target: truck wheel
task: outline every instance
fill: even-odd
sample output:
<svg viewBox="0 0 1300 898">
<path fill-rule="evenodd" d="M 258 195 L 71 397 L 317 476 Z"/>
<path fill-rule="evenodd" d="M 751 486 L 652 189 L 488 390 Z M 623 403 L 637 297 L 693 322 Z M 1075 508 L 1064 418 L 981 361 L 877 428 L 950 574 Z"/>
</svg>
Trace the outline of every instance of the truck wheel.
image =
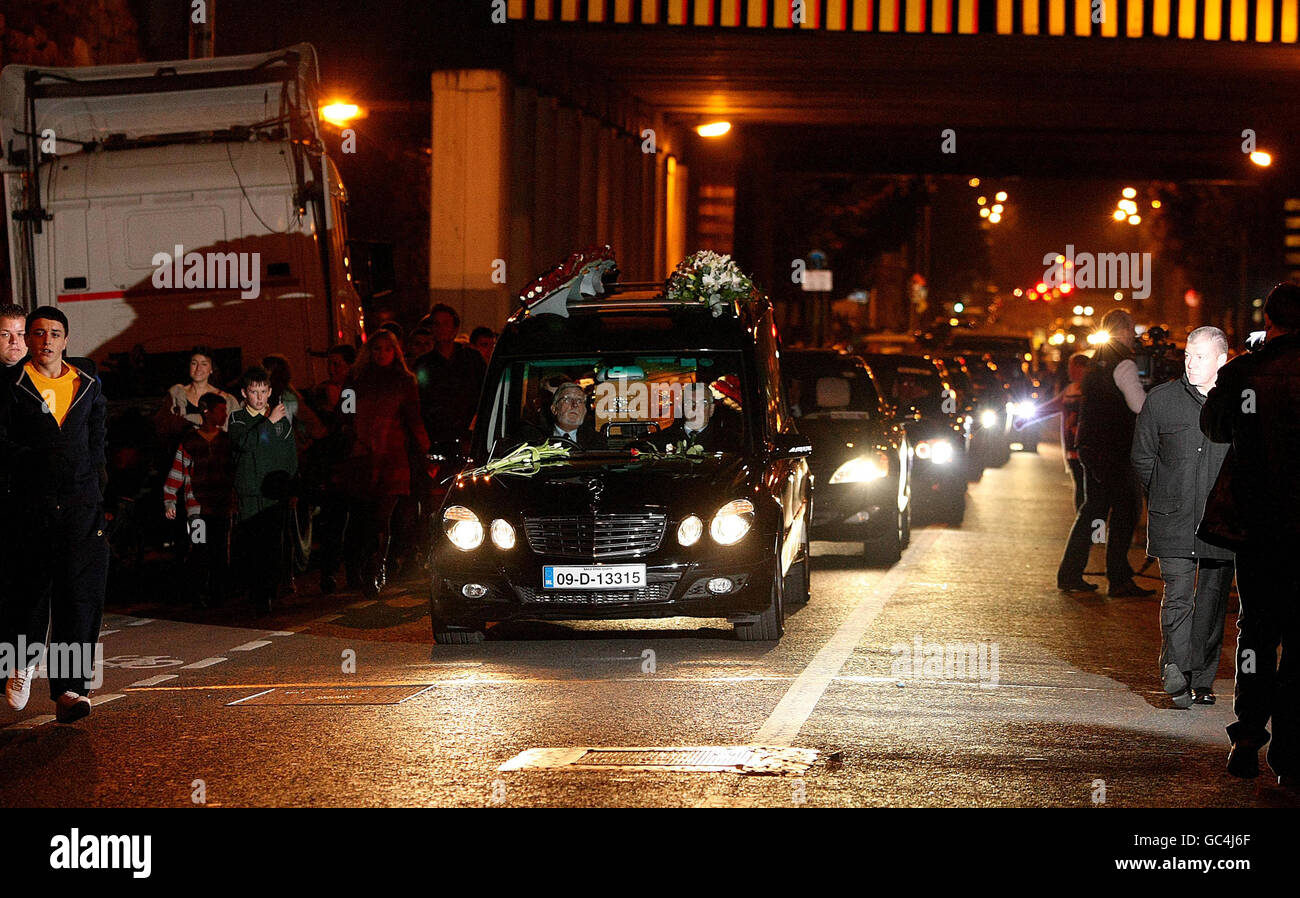
<svg viewBox="0 0 1300 898">
<path fill-rule="evenodd" d="M 780 639 L 783 633 L 782 577 L 779 570 L 774 574 L 771 590 L 771 600 L 768 608 L 760 614 L 752 616 L 745 620 L 735 622 L 734 627 L 736 638 L 740 641 L 772 641 Z"/>
</svg>

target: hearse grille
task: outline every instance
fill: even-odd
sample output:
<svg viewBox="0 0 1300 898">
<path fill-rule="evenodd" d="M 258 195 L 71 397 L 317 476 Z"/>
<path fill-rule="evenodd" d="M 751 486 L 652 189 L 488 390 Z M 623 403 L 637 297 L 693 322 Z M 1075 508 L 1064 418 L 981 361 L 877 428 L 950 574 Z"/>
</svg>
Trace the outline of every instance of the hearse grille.
<svg viewBox="0 0 1300 898">
<path fill-rule="evenodd" d="M 655 551 L 660 545 L 665 527 L 666 515 L 653 513 L 633 514 L 603 514 L 576 516 L 526 517 L 524 523 L 528 542 L 534 553 L 547 556 L 588 559 L 604 559 L 642 555 Z"/>
<path fill-rule="evenodd" d="M 671 582 L 654 582 L 641 589 L 610 591 L 568 591 L 537 589 L 528 587 L 515 587 L 520 601 L 526 605 L 540 604 L 565 605 L 596 605 L 654 603 L 665 601 L 671 593 L 675 584 Z"/>
</svg>

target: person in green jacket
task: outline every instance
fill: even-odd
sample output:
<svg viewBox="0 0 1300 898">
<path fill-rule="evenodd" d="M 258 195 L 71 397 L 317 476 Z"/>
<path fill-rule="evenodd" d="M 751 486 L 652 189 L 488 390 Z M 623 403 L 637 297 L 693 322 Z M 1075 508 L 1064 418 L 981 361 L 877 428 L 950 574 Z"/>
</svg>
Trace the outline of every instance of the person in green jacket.
<svg viewBox="0 0 1300 898">
<path fill-rule="evenodd" d="M 249 585 L 251 599 L 259 610 L 269 614 L 280 576 L 285 518 L 293 480 L 298 467 L 297 448 L 292 423 L 282 402 L 270 408 L 271 387 L 269 374 L 263 367 L 251 367 L 245 371 L 242 380 L 243 405 L 229 417 L 228 431 L 234 454 L 234 482 L 238 505 L 235 538 L 235 561 Z"/>
</svg>

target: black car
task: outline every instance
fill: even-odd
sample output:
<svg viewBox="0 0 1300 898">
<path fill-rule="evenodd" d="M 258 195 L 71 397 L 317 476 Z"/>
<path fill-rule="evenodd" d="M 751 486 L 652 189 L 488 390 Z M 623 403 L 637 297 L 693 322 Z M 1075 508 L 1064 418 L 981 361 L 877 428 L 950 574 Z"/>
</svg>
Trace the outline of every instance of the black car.
<svg viewBox="0 0 1300 898">
<path fill-rule="evenodd" d="M 965 514 L 967 476 L 967 454 L 970 449 L 970 422 L 958 402 L 955 390 L 943 379 L 937 366 L 929 356 L 919 355 L 872 354 L 862 356 L 888 400 L 896 407 L 914 454 L 910 492 L 919 512 L 923 510 L 950 524 L 960 524 Z"/>
<path fill-rule="evenodd" d="M 1014 418 L 1014 404 L 1011 393 L 996 365 L 989 358 L 967 355 L 958 355 L 948 358 L 952 362 L 964 364 L 974 388 L 973 429 L 973 449 L 984 467 L 1002 467 L 1010 458 Z"/>
<path fill-rule="evenodd" d="M 789 387 L 787 394 L 801 434 L 813 445 L 810 463 L 818 495 L 812 526 L 813 539 L 863 541 L 866 560 L 886 564 L 897 561 L 910 539 L 911 515 L 910 499 L 911 451 L 905 431 L 894 416 L 893 408 L 884 401 L 868 367 L 860 358 L 833 350 L 795 350 L 784 353 L 782 368 Z"/>
<path fill-rule="evenodd" d="M 609 284 L 599 297 L 546 301 L 554 314 L 530 306 L 512 316 L 497 342 L 484 386 L 469 458 L 433 522 L 430 611 L 436 642 L 478 642 L 488 622 L 513 620 L 600 619 L 682 616 L 730 619 L 740 640 L 774 640 L 783 634 L 784 607 L 807 601 L 809 584 L 810 448 L 795 428 L 781 383 L 779 342 L 770 301 L 759 295 L 718 308 Z M 575 443 L 556 435 L 579 417 Z M 695 434 L 706 404 L 713 408 L 706 427 Z"/>
</svg>

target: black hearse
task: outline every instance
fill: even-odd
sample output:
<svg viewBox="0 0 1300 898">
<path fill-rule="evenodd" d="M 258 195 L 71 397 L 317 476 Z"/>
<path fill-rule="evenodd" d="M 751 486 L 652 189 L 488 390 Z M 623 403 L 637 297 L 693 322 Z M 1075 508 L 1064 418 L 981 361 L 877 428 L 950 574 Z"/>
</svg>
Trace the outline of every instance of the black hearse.
<svg viewBox="0 0 1300 898">
<path fill-rule="evenodd" d="M 740 640 L 775 640 L 783 634 L 784 607 L 807 601 L 811 490 L 806 443 L 796 431 L 782 386 L 778 335 L 770 302 L 757 293 L 740 302 L 685 302 L 672 299 L 664 288 L 636 289 L 611 283 L 612 263 L 603 269 L 571 265 L 556 278 L 520 295 L 524 307 L 509 320 L 496 345 L 480 401 L 470 454 L 432 523 L 430 608 L 435 639 L 440 643 L 479 642 L 487 623 L 511 620 L 603 619 L 681 616 L 730 619 Z M 551 409 L 576 417 L 579 401 L 586 405 L 574 442 Z M 689 432 L 711 403 L 707 428 L 718 427 L 722 437 L 708 440 Z"/>
</svg>

